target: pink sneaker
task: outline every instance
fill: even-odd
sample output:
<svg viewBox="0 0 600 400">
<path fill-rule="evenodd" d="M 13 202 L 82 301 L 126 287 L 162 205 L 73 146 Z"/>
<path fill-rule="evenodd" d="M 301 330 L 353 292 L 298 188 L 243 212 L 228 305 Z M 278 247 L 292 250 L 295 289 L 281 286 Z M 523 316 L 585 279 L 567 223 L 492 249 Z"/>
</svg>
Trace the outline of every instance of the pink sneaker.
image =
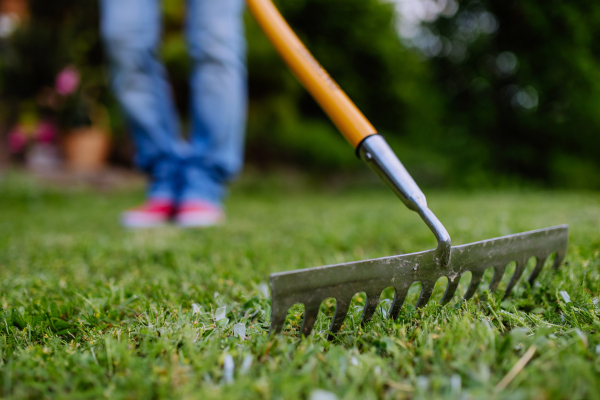
<svg viewBox="0 0 600 400">
<path fill-rule="evenodd" d="M 198 227 L 204 227 L 213 226 L 221 223 L 224 219 L 224 213 L 221 207 L 206 201 L 196 200 L 183 202 L 179 207 L 175 216 L 175 222 L 181 227 L 187 228 Z"/>
<path fill-rule="evenodd" d="M 167 223 L 173 214 L 174 208 L 173 202 L 167 200 L 151 199 L 139 207 L 128 210 L 122 213 L 121 218 L 121 222 L 124 227 L 131 228 L 149 228 L 161 226 Z"/>
</svg>

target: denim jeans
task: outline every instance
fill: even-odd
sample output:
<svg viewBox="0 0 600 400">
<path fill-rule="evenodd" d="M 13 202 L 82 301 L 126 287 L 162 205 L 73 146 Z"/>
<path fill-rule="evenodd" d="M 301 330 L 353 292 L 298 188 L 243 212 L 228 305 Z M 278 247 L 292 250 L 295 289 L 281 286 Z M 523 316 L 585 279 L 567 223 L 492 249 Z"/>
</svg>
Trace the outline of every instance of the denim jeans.
<svg viewBox="0 0 600 400">
<path fill-rule="evenodd" d="M 160 0 L 100 0 L 101 32 L 110 64 L 111 86 L 124 111 L 136 148 L 136 164 L 150 175 L 149 197 L 175 201 L 204 200 L 219 204 L 224 196 L 226 183 L 236 175 L 242 167 L 247 101 L 247 74 L 245 62 L 246 47 L 243 22 L 244 0 L 187 0 L 185 31 L 192 68 L 190 80 L 191 102 L 191 130 L 188 141 L 182 138 L 177 114 L 165 69 L 158 57 L 158 48 L 161 36 Z"/>
</svg>

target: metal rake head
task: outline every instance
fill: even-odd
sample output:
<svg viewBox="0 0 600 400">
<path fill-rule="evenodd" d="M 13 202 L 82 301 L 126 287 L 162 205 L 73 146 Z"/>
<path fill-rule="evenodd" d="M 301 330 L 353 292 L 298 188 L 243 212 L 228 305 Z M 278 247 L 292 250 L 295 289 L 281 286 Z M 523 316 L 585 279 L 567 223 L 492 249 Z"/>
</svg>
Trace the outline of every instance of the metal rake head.
<svg viewBox="0 0 600 400">
<path fill-rule="evenodd" d="M 516 269 L 506 289 L 505 296 L 509 294 L 522 275 L 529 258 L 536 257 L 536 264 L 528 279 L 530 285 L 536 279 L 549 256 L 555 252 L 554 270 L 559 267 L 565 256 L 568 243 L 568 225 L 553 227 L 452 247 L 449 264 L 441 265 L 436 262 L 436 250 L 409 254 L 272 274 L 271 279 L 272 308 L 270 334 L 279 333 L 283 328 L 288 309 L 295 304 L 302 303 L 305 307 L 301 334 L 306 336 L 310 334 L 316 321 L 321 303 L 328 298 L 336 298 L 336 310 L 329 330 L 332 335 L 339 331 L 347 314 L 353 296 L 359 292 L 365 292 L 367 297 L 362 317 L 362 324 L 367 323 L 375 313 L 381 292 L 389 286 L 396 290 L 389 314 L 389 318 L 397 318 L 413 282 L 422 282 L 422 290 L 415 306 L 420 307 L 428 303 L 438 278 L 448 277 L 448 285 L 441 303 L 448 303 L 456 293 L 461 274 L 470 271 L 473 278 L 463 299 L 469 299 L 475 294 L 486 269 L 493 267 L 495 271 L 489 289 L 495 292 L 509 262 L 516 262 Z"/>
</svg>

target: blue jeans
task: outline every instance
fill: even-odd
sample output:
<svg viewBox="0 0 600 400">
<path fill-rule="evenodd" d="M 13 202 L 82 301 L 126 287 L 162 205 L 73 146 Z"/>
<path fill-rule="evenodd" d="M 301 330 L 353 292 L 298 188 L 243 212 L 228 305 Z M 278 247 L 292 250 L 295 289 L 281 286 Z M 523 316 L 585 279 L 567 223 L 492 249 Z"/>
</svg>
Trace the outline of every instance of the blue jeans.
<svg viewBox="0 0 600 400">
<path fill-rule="evenodd" d="M 244 0 L 188 0 L 185 32 L 192 66 L 191 80 L 191 129 L 189 142 L 182 138 L 176 110 L 164 67 L 159 60 L 157 50 L 161 35 L 160 0 L 101 0 L 101 31 L 110 63 L 111 86 L 125 113 L 136 147 L 136 164 L 150 175 L 149 197 L 175 201 L 202 200 L 220 204 L 225 193 L 226 185 L 242 168 L 247 101 L 247 74 L 245 62 L 246 47 L 243 22 Z"/>
</svg>

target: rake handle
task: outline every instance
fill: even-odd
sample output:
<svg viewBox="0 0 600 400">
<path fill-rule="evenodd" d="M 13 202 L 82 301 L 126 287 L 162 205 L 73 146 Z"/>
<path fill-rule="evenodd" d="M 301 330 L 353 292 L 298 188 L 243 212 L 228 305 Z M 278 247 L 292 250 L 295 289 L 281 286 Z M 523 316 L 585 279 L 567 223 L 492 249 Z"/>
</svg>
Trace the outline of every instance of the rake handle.
<svg viewBox="0 0 600 400">
<path fill-rule="evenodd" d="M 437 261 L 440 266 L 449 265 L 451 241 L 446 229 L 428 208 L 425 196 L 386 142 L 362 113 L 306 48 L 284 19 L 271 0 L 246 0 L 249 9 L 264 32 L 289 67 L 338 128 L 343 135 L 356 150 L 358 154 L 398 196 L 408 208 L 418 213 L 435 235 L 438 242 Z"/>
<path fill-rule="evenodd" d="M 266 35 L 289 67 L 326 113 L 352 146 L 356 149 L 364 139 L 377 133 L 374 127 L 307 49 L 290 27 L 275 6 L 271 0 L 247 0 L 248 7 Z"/>
</svg>

